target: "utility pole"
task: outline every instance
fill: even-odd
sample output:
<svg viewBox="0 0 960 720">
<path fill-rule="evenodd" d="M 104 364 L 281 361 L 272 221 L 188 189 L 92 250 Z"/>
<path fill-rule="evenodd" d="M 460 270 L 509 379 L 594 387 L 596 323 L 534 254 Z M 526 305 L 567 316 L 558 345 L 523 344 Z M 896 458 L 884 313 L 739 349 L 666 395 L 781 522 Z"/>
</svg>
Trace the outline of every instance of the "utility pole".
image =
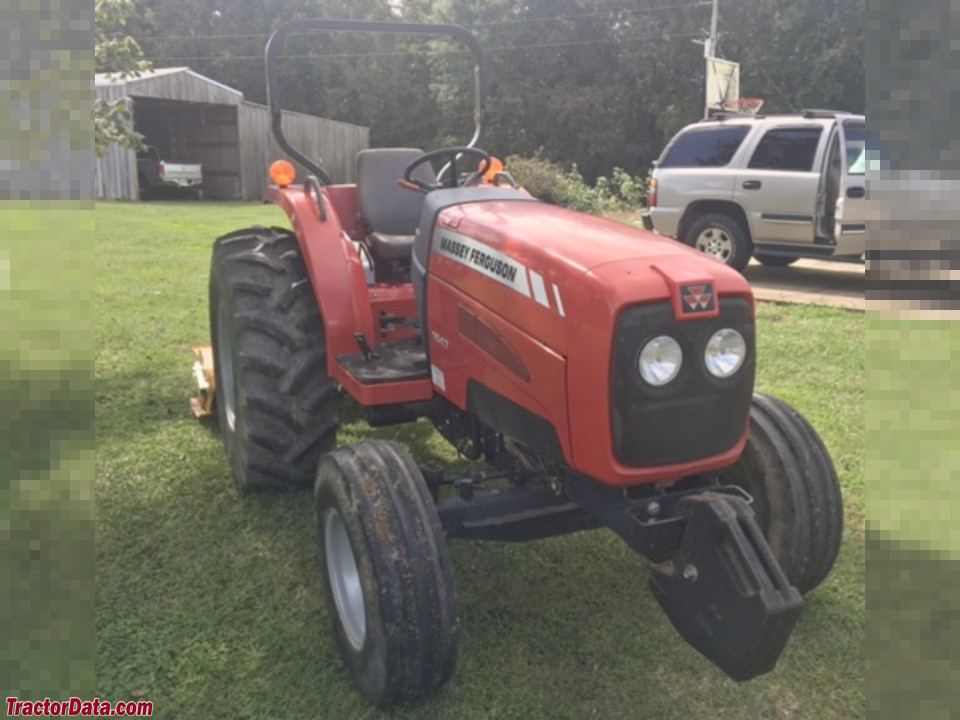
<svg viewBox="0 0 960 720">
<path fill-rule="evenodd" d="M 713 0 L 712 5 L 712 10 L 710 34 L 709 40 L 705 47 L 705 53 L 707 57 L 714 57 L 716 52 L 716 45 L 718 18 L 718 0 Z"/>
<path fill-rule="evenodd" d="M 718 17 L 718 4 L 719 0 L 712 0 L 712 9 L 710 33 L 709 37 L 704 43 L 705 72 L 704 87 L 704 118 L 709 118 L 709 107 L 707 103 L 707 93 L 706 84 L 708 76 L 708 71 L 707 66 L 712 58 L 715 57 L 716 48 Z"/>
</svg>

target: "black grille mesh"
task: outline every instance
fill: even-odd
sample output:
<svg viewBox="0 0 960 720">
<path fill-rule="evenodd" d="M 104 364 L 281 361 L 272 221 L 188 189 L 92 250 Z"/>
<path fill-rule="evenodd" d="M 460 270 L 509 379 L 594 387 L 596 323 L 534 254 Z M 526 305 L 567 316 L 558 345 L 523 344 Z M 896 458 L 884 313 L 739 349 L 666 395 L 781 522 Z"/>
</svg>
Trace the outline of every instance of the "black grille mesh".
<svg viewBox="0 0 960 720">
<path fill-rule="evenodd" d="M 749 303 L 743 298 L 721 298 L 721 314 L 714 319 L 678 322 L 669 303 L 635 306 L 622 311 L 616 326 L 613 353 L 611 399 L 614 454 L 619 462 L 632 467 L 649 467 L 697 460 L 727 451 L 740 439 L 749 410 L 755 376 L 755 334 Z M 638 370 L 639 353 L 647 341 L 659 335 L 668 335 L 677 340 L 683 351 L 683 362 L 679 375 L 664 387 L 654 388 L 643 381 Z M 743 336 L 747 345 L 747 357 L 743 366 L 732 378 L 717 381 L 704 367 L 703 354 L 706 343 L 713 333 L 724 327 L 736 328 Z"/>
</svg>

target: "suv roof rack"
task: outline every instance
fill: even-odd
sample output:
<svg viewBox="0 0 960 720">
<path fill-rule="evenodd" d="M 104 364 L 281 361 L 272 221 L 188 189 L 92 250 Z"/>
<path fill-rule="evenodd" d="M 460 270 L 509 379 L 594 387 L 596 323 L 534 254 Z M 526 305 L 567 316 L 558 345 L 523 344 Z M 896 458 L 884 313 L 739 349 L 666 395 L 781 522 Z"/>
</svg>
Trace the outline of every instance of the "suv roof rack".
<svg viewBox="0 0 960 720">
<path fill-rule="evenodd" d="M 710 117 L 701 119 L 700 122 L 722 121 L 724 120 L 737 118 L 752 119 L 761 119 L 765 117 L 764 115 L 754 114 L 747 114 L 730 111 L 715 111 Z"/>
<path fill-rule="evenodd" d="M 819 118 L 833 118 L 839 116 L 844 116 L 852 114 L 847 111 L 824 109 L 803 109 L 801 113 L 803 117 L 808 119 Z"/>
</svg>

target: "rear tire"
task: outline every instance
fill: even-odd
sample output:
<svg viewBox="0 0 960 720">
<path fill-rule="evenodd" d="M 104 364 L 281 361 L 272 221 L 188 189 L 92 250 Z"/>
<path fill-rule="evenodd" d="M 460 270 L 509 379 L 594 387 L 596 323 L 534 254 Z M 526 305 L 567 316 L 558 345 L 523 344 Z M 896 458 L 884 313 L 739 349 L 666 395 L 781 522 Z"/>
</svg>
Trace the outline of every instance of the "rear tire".
<svg viewBox="0 0 960 720">
<path fill-rule="evenodd" d="M 816 432 L 798 412 L 779 399 L 755 393 L 753 397 L 750 417 L 751 423 L 748 443 L 738 463 L 721 474 L 723 482 L 740 486 L 752 496 L 757 521 L 788 579 L 803 595 L 817 587 L 825 578 L 833 566 L 839 550 L 843 527 L 843 510 L 840 486 L 829 454 Z"/>
<path fill-rule="evenodd" d="M 799 258 L 795 257 L 776 255 L 770 255 L 758 253 L 754 253 L 754 258 L 760 263 L 765 266 L 772 267 L 786 267 L 796 262 Z"/>
<path fill-rule="evenodd" d="M 324 326 L 294 234 L 280 229 L 251 228 L 220 237 L 214 245 L 210 281 L 210 320 L 217 387 L 216 403 L 219 426 L 238 490 L 280 490 L 311 485 L 320 455 L 334 446 L 338 423 L 339 388 L 327 375 Z"/>
<path fill-rule="evenodd" d="M 719 213 L 709 213 L 695 220 L 686 231 L 682 239 L 684 243 L 710 256 L 739 271 L 745 268 L 752 254 L 752 243 L 747 232 L 738 221 L 727 215 Z"/>
<path fill-rule="evenodd" d="M 337 646 L 355 684 L 368 700 L 381 708 L 416 701 L 431 695 L 449 679 L 456 663 L 458 615 L 451 564 L 436 507 L 421 473 L 411 457 L 396 443 L 372 440 L 339 449 L 323 457 L 318 465 L 315 495 L 320 573 Z"/>
</svg>

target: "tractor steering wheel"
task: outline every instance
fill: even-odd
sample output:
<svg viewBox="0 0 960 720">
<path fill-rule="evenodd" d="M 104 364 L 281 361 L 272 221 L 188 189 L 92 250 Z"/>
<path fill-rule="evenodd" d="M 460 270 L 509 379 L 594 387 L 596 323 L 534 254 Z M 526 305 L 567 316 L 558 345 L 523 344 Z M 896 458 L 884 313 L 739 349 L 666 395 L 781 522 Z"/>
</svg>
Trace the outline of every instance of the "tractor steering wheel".
<svg viewBox="0 0 960 720">
<path fill-rule="evenodd" d="M 422 155 L 407 166 L 404 172 L 404 180 L 426 193 L 444 186 L 443 179 L 434 186 L 412 176 L 413 171 L 420 166 L 436 159 L 449 158 L 446 170 L 446 186 L 450 188 L 473 185 L 491 168 L 492 158 L 487 152 L 475 147 L 450 147 L 428 152 Z M 459 156 L 472 156 L 479 159 L 480 163 L 477 169 L 460 184 L 458 178 L 457 161 Z"/>
</svg>

